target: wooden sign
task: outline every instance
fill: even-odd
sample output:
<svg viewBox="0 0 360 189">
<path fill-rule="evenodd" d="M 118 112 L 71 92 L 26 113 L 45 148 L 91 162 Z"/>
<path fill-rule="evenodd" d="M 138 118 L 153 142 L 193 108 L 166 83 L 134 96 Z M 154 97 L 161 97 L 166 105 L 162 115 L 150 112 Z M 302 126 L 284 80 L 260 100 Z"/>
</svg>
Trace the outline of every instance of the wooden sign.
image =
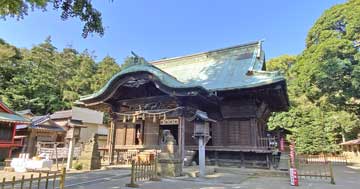
<svg viewBox="0 0 360 189">
<path fill-rule="evenodd" d="M 178 125 L 179 124 L 179 120 L 177 119 L 166 119 L 164 120 L 160 120 L 160 125 Z"/>
</svg>

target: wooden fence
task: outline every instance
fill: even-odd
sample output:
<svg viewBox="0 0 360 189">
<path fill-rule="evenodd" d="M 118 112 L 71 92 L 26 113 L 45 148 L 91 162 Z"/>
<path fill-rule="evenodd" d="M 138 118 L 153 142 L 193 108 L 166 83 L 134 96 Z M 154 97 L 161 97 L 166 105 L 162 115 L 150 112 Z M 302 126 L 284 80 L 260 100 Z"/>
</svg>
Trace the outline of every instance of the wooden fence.
<svg viewBox="0 0 360 189">
<path fill-rule="evenodd" d="M 139 185 L 135 183 L 138 181 L 147 181 L 145 180 L 159 181 L 160 179 L 158 178 L 157 169 L 157 160 L 155 159 L 152 161 L 145 162 L 143 161 L 137 161 L 133 160 L 132 162 L 131 171 L 131 179 L 129 184 L 126 184 L 127 187 L 131 187 L 135 188 L 139 187 Z"/>
<path fill-rule="evenodd" d="M 334 165 L 348 165 L 348 158 L 346 156 L 342 155 L 334 155 L 326 154 L 322 154 L 320 155 L 300 155 L 301 158 L 306 158 L 308 162 L 313 162 L 324 163 L 328 162 Z"/>
<path fill-rule="evenodd" d="M 62 159 L 66 159 L 68 154 L 69 148 L 67 147 L 65 147 L 65 143 L 61 142 L 38 142 L 37 145 L 37 154 L 43 154 L 41 153 L 48 154 L 50 159 L 58 159 L 56 158 Z M 79 157 L 82 150 L 82 147 L 80 146 L 76 146 L 74 149 L 74 153 L 73 157 Z M 63 147 L 58 147 L 58 146 L 62 146 Z"/>
<path fill-rule="evenodd" d="M 308 178 L 329 179 L 331 184 L 335 184 L 335 181 L 333 171 L 333 162 L 328 160 L 331 159 L 324 155 L 297 155 L 295 159 L 295 165 L 297 169 L 299 178 L 303 178 L 304 179 Z M 337 160 L 333 158 L 330 160 L 332 160 L 336 163 L 340 163 L 337 161 L 333 160 Z M 342 162 L 344 160 L 340 159 L 338 159 Z"/>
<path fill-rule="evenodd" d="M 32 174 L 31 173 L 30 178 L 25 178 L 24 174 L 21 178 L 22 179 L 17 179 L 14 175 L 11 180 L 7 181 L 5 177 L 2 180 L 1 185 L 0 183 L 1 189 L 6 189 L 10 188 L 13 189 L 17 188 L 22 189 L 26 188 L 31 189 L 48 189 L 52 188 L 53 189 L 57 188 L 64 189 L 65 184 L 66 170 L 64 167 L 61 171 L 58 175 L 57 172 L 44 174 L 40 173 L 37 175 Z"/>
</svg>

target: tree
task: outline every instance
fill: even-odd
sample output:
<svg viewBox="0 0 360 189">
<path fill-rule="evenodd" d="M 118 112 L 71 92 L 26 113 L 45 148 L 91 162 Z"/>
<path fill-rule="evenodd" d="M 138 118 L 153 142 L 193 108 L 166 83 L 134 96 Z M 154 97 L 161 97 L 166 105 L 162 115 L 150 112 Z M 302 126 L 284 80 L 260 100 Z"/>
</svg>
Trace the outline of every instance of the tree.
<svg viewBox="0 0 360 189">
<path fill-rule="evenodd" d="M 292 55 L 283 55 L 278 57 L 270 59 L 266 64 L 266 67 L 268 71 L 273 71 L 277 70 L 281 72 L 281 73 L 286 75 L 287 77 L 288 71 L 291 67 L 296 61 L 296 56 Z"/>
<path fill-rule="evenodd" d="M 19 68 L 20 61 L 22 57 L 21 56 L 20 50 L 13 46 L 5 42 L 4 40 L 0 39 L 0 95 L 2 94 L 2 90 L 8 87 L 8 84 L 10 80 L 14 77 L 16 72 L 20 70 L 17 70 L 18 66 Z"/>
<path fill-rule="evenodd" d="M 306 49 L 299 57 L 294 69 L 295 82 L 299 93 L 304 93 L 310 100 L 326 109 L 337 111 L 343 110 L 352 112 L 359 116 L 360 114 L 360 47 L 358 43 L 360 39 L 360 1 L 356 0 L 351 0 L 345 3 L 337 5 L 325 11 L 323 15 L 319 18 L 309 32 L 306 41 Z"/>
<path fill-rule="evenodd" d="M 101 13 L 93 7 L 90 0 L 0 0 L 0 16 L 5 19 L 7 16 L 14 17 L 21 19 L 28 14 L 28 9 L 40 9 L 44 11 L 50 3 L 55 10 L 61 9 L 61 19 L 66 20 L 70 17 L 78 17 L 84 24 L 82 36 L 85 38 L 87 37 L 89 33 L 98 33 L 101 37 L 104 33 L 104 28 L 102 22 Z"/>
<path fill-rule="evenodd" d="M 81 53 L 70 47 L 65 48 L 60 52 L 53 45 L 49 36 L 44 42 L 29 49 L 19 49 L 11 45 L 0 39 L 0 99 L 10 106 L 14 110 L 31 109 L 34 114 L 45 114 L 60 110 L 71 108 L 74 102 L 80 98 L 80 96 L 90 94 L 98 90 L 115 74 L 121 69 L 114 59 L 109 56 L 105 57 L 102 61 L 96 63 L 93 56 L 86 50 Z"/>
<path fill-rule="evenodd" d="M 73 72 L 72 75 L 67 78 L 66 82 L 66 86 L 63 92 L 64 96 L 63 100 L 67 103 L 70 108 L 72 104 L 72 103 L 79 99 L 80 96 L 92 93 L 94 91 L 91 89 L 92 81 L 92 77 L 95 73 L 95 62 L 90 54 L 86 51 L 84 51 L 84 52 L 76 57 L 76 61 L 74 67 L 70 70 Z"/>
<path fill-rule="evenodd" d="M 35 46 L 29 50 L 25 49 L 20 50 L 8 44 L 1 40 L 0 51 L 0 56 L 1 70 L 0 98 L 12 108 L 18 110 L 30 108 L 35 114 L 42 114 L 51 113 L 55 111 L 71 108 L 73 102 L 77 100 L 82 95 L 89 94 L 93 92 L 91 88 L 92 81 L 92 77 L 95 73 L 95 62 L 90 54 L 86 51 L 79 54 L 75 49 L 69 48 L 65 48 L 62 52 L 58 52 L 52 44 L 49 36 L 43 43 Z"/>
<path fill-rule="evenodd" d="M 59 109 L 65 105 L 61 100 L 61 91 L 56 76 L 56 68 L 54 64 L 56 49 L 51 43 L 50 37 L 45 42 L 37 46 L 34 46 L 30 51 L 24 50 L 22 53 L 24 57 L 19 67 L 17 68 L 20 73 L 16 74 L 9 82 L 9 87 L 4 90 L 4 95 L 3 97 L 7 103 L 11 105 L 12 108 L 21 109 L 31 108 L 35 112 L 43 114 L 49 113 Z"/>
<path fill-rule="evenodd" d="M 120 68 L 119 66 L 113 58 L 109 56 L 106 56 L 101 62 L 96 65 L 96 72 L 93 77 L 92 80 L 92 84 L 91 88 L 93 91 L 97 91 L 98 90 L 105 85 L 108 80 L 114 75 L 119 72 L 120 72 Z"/>
<path fill-rule="evenodd" d="M 359 122 L 360 104 L 360 69 L 359 65 L 360 57 L 360 51 L 358 43 L 360 36 L 360 1 L 351 0 L 346 3 L 335 6 L 326 11 L 316 22 L 309 32 L 306 42 L 306 47 L 302 53 L 295 58 L 290 69 L 286 66 L 288 59 L 287 55 L 268 61 L 267 67 L 271 69 L 280 69 L 286 74 L 288 81 L 288 91 L 291 104 L 289 112 L 275 113 L 270 117 L 268 125 L 270 129 L 284 128 L 292 132 L 291 137 L 296 139 L 298 153 L 305 153 L 335 152 L 340 150 L 337 144 L 346 140 L 354 138 L 360 128 Z"/>
</svg>

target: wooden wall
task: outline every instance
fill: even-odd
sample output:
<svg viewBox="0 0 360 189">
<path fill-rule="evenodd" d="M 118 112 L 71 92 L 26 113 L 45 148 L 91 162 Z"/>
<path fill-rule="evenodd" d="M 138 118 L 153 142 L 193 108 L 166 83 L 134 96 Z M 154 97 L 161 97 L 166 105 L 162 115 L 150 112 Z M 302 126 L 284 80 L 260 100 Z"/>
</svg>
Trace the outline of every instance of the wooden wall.
<svg viewBox="0 0 360 189">
<path fill-rule="evenodd" d="M 147 118 L 144 122 L 140 120 L 135 123 L 129 122 L 123 123 L 122 121 L 118 120 L 116 124 L 116 128 L 115 145 L 135 145 L 135 136 L 136 138 L 135 128 L 136 124 L 138 124 L 142 125 L 141 127 L 141 131 L 143 143 L 145 145 L 157 145 L 159 140 L 159 122 L 157 121 L 154 123 L 151 118 Z"/>
<path fill-rule="evenodd" d="M 252 147 L 257 145 L 260 138 L 265 136 L 266 125 L 266 121 L 269 114 L 268 106 L 264 103 L 255 103 L 255 101 L 242 99 L 233 101 L 225 100 L 222 104 L 220 109 L 221 109 L 224 119 L 212 124 L 211 129 L 211 133 L 212 137 L 210 146 L 248 146 Z M 142 137 L 144 145 L 159 145 L 159 119 L 154 123 L 152 119 L 147 117 L 145 121 L 140 120 L 135 123 L 118 121 L 116 125 L 116 132 L 115 145 L 135 145 L 135 136 L 136 138 L 135 127 L 136 124 L 143 124 L 142 131 L 143 136 Z M 185 124 L 185 145 L 190 146 L 198 144 L 196 142 L 192 137 L 194 127 L 193 123 L 186 121 Z"/>
<path fill-rule="evenodd" d="M 256 146 L 258 143 L 260 138 L 265 136 L 266 125 L 266 121 L 269 115 L 269 110 L 267 104 L 263 103 L 257 103 L 253 100 L 240 99 L 242 100 L 226 100 L 221 103 L 221 111 L 223 115 L 224 119 L 212 127 L 212 145 L 215 146 Z"/>
<path fill-rule="evenodd" d="M 250 120 L 238 120 L 234 119 L 236 120 L 224 120 L 220 122 L 216 125 L 212 126 L 212 137 L 213 145 L 215 146 L 219 146 L 240 145 L 251 145 L 251 124 Z"/>
<path fill-rule="evenodd" d="M 156 120 L 155 124 L 151 118 L 146 118 L 144 126 L 144 144 L 147 145 L 158 145 L 159 139 L 159 120 Z"/>
<path fill-rule="evenodd" d="M 116 129 L 115 127 L 116 132 L 115 139 L 115 145 L 125 145 L 126 143 L 126 139 L 125 135 L 126 131 L 126 123 L 122 123 L 121 121 L 117 121 L 116 124 Z"/>
</svg>

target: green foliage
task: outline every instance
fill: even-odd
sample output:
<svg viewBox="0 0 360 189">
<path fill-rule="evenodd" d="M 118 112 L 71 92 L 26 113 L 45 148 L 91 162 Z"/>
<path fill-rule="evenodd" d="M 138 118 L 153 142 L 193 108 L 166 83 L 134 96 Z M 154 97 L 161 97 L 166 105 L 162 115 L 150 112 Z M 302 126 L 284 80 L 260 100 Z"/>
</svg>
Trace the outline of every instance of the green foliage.
<svg viewBox="0 0 360 189">
<path fill-rule="evenodd" d="M 268 60 L 266 66 L 268 71 L 273 71 L 277 70 L 284 74 L 287 74 L 288 72 L 288 71 L 295 62 L 296 60 L 296 56 L 290 55 L 284 55 Z"/>
<path fill-rule="evenodd" d="M 49 38 L 42 43 L 28 50 L 24 49 L 20 50 L 15 47 L 8 44 L 4 41 L 0 39 L 0 98 L 8 105 L 15 110 L 30 109 L 36 114 L 45 114 L 60 110 L 66 109 L 71 107 L 73 102 L 79 99 L 79 96 L 89 94 L 94 92 L 103 85 L 114 74 L 121 70 L 113 58 L 107 57 L 96 65 L 93 56 L 86 51 L 79 53 L 75 50 L 71 48 L 66 48 L 59 52 L 51 43 L 51 39 Z"/>
<path fill-rule="evenodd" d="M 78 17 L 84 24 L 82 36 L 85 38 L 87 37 L 89 33 L 97 33 L 102 36 L 104 33 L 104 28 L 102 22 L 101 13 L 93 7 L 90 0 L 0 0 L 0 17 L 6 18 L 6 16 L 15 17 L 21 19 L 28 14 L 28 9 L 40 9 L 43 11 L 45 11 L 49 4 L 52 4 L 52 8 L 57 10 L 61 8 L 61 19 L 66 20 L 70 17 Z"/>
<path fill-rule="evenodd" d="M 107 56 L 97 65 L 97 69 L 94 75 L 93 74 L 93 79 L 91 89 L 95 91 L 99 90 L 112 76 L 120 71 L 120 68 L 114 59 L 109 56 Z"/>
<path fill-rule="evenodd" d="M 269 69 L 281 69 L 286 75 L 288 79 L 288 88 L 289 96 L 292 106 L 288 112 L 275 113 L 270 117 L 268 125 L 270 129 L 284 128 L 292 132 L 291 137 L 296 139 L 297 147 L 297 151 L 301 153 L 310 153 L 333 152 L 340 150 L 337 144 L 345 140 L 353 139 L 356 135 L 360 128 L 360 124 L 359 120 L 360 114 L 360 50 L 358 44 L 360 40 L 360 1 L 351 0 L 346 3 L 334 6 L 325 12 L 316 22 L 309 32 L 306 42 L 306 48 L 300 55 L 295 58 L 290 69 L 286 65 L 289 61 L 289 57 L 286 55 L 269 61 Z"/>
<path fill-rule="evenodd" d="M 74 169 L 78 170 L 82 170 L 83 168 L 83 164 L 78 162 L 76 162 L 74 166 L 73 165 Z"/>
</svg>

